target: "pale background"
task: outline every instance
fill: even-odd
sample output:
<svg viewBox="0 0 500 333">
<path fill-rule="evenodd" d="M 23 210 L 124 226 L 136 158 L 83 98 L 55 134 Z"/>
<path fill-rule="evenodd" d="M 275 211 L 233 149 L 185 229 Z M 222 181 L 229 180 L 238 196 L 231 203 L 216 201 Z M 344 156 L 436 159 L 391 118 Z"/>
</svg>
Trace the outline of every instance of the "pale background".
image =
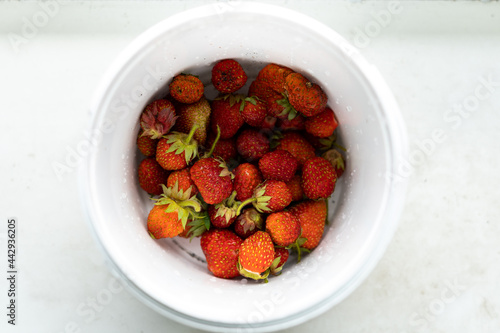
<svg viewBox="0 0 500 333">
<path fill-rule="evenodd" d="M 362 285 L 342 303 L 316 318 L 286 332 L 500 332 L 500 171 L 500 3 L 487 1 L 447 2 L 399 2 L 400 12 L 383 19 L 380 13 L 387 12 L 390 2 L 314 1 L 274 1 L 280 5 L 301 11 L 330 26 L 359 48 L 368 61 L 376 65 L 394 92 L 407 126 L 410 141 L 409 184 L 407 200 L 398 231 L 380 263 Z M 121 50 L 135 37 L 150 26 L 174 13 L 205 3 L 201 1 L 127 2 L 60 2 L 44 22 L 40 3 L 8 2 L 0 2 L 0 140 L 1 144 L 0 259 L 2 270 L 7 271 L 5 244 L 7 217 L 17 217 L 19 225 L 18 325 L 14 328 L 6 324 L 7 284 L 4 278 L 0 279 L 1 332 L 199 332 L 162 317 L 148 308 L 121 287 L 109 272 L 91 235 L 80 204 L 76 166 L 71 165 L 66 173 L 57 175 L 53 168 L 54 163 L 66 164 L 71 151 L 85 140 L 89 119 L 88 104 L 102 74 Z M 26 30 L 27 22 L 39 22 L 35 30 Z M 25 38 L 19 45 L 12 41 L 12 34 Z M 435 130 L 442 134 L 439 140 L 433 137 Z"/>
</svg>

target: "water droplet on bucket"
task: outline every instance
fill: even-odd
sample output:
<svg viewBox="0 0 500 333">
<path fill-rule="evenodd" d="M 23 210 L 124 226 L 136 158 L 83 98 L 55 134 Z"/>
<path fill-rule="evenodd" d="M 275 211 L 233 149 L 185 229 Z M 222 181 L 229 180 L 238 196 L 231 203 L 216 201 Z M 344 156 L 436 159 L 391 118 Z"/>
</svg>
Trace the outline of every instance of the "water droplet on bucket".
<svg viewBox="0 0 500 333">
<path fill-rule="evenodd" d="M 350 106 L 346 106 L 346 110 L 347 112 L 351 112 L 352 111 L 352 107 Z"/>
</svg>

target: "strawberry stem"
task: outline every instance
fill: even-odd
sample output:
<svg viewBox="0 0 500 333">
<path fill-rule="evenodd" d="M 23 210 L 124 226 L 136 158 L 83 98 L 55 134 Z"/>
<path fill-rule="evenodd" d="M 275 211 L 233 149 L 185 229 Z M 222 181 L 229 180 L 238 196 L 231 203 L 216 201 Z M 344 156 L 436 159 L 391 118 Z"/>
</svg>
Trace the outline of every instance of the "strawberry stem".
<svg viewBox="0 0 500 333">
<path fill-rule="evenodd" d="M 252 197 L 244 201 L 239 205 L 237 210 L 236 212 L 236 216 L 238 216 L 240 215 L 241 211 L 244 207 L 250 203 L 257 201 L 257 199 L 256 197 Z"/>
<path fill-rule="evenodd" d="M 213 153 L 218 142 L 220 138 L 220 132 L 221 134 L 220 128 L 217 124 L 217 134 L 215 139 L 208 153 L 205 154 L 204 158 L 209 158 Z"/>
<path fill-rule="evenodd" d="M 186 144 L 188 145 L 190 144 L 193 137 L 196 131 L 199 127 L 199 124 L 194 124 L 189 133 L 187 138 L 186 139 Z"/>
</svg>

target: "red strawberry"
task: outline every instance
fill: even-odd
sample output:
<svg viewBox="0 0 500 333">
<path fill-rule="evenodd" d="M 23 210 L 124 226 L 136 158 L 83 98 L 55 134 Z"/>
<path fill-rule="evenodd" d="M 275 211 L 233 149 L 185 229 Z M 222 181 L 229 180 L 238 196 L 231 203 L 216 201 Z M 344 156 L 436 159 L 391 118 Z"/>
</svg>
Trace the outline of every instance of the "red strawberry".
<svg viewBox="0 0 500 333">
<path fill-rule="evenodd" d="M 174 99 L 182 103 L 190 104 L 198 101 L 203 96 L 204 90 L 204 86 L 201 80 L 197 77 L 193 75 L 187 74 L 179 74 L 173 78 L 173 81 L 169 84 L 169 88 L 170 94 Z"/>
<path fill-rule="evenodd" d="M 266 279 L 269 274 L 269 268 L 273 262 L 275 253 L 273 244 L 271 238 L 268 233 L 261 231 L 257 231 L 256 233 L 244 240 L 239 249 L 238 262 L 237 266 L 240 273 L 243 276 L 257 280 L 262 279 Z"/>
<path fill-rule="evenodd" d="M 307 239 L 300 247 L 311 250 L 318 246 L 323 235 L 327 214 L 327 205 L 325 200 L 306 200 L 290 208 L 289 212 L 295 215 L 295 217 L 299 220 L 302 230 L 301 238 Z"/>
<path fill-rule="evenodd" d="M 201 239 L 201 246 L 206 258 L 209 271 L 216 277 L 229 279 L 239 276 L 240 274 L 237 268 L 239 254 L 239 250 L 243 240 L 230 230 L 212 229 L 202 234 Z"/>
<path fill-rule="evenodd" d="M 237 157 L 237 153 L 236 142 L 234 138 L 228 139 L 219 139 L 216 144 L 213 152 L 213 156 L 222 158 L 224 161 L 228 161 Z M 215 140 L 216 136 L 210 133 L 207 139 L 206 144 L 207 147 L 211 147 Z"/>
<path fill-rule="evenodd" d="M 154 157 L 144 159 L 139 165 L 138 170 L 138 178 L 140 187 L 149 194 L 158 195 L 162 194 L 163 192 L 161 184 L 166 184 L 169 174 L 169 172 L 163 169 L 156 161 Z"/>
<path fill-rule="evenodd" d="M 177 185 L 170 189 L 162 185 L 164 192 L 156 202 L 149 214 L 147 224 L 148 230 L 151 236 L 155 239 L 170 237 L 174 237 L 180 234 L 185 228 L 188 221 L 192 219 L 195 213 L 201 211 L 201 204 L 195 196 L 190 196 L 190 191 L 184 192 L 178 190 Z"/>
<path fill-rule="evenodd" d="M 157 146 L 159 140 L 157 139 L 152 139 L 148 136 L 146 135 L 142 135 L 143 132 L 142 129 L 138 136 L 136 141 L 138 149 L 140 150 L 142 154 L 148 157 L 153 156 L 155 155 Z"/>
<path fill-rule="evenodd" d="M 277 148 L 285 150 L 291 153 L 297 160 L 299 169 L 301 168 L 305 161 L 315 156 L 315 150 L 303 136 L 300 133 L 293 131 L 283 133 L 283 136 L 279 142 Z"/>
<path fill-rule="evenodd" d="M 258 165 L 264 179 L 269 179 L 280 180 L 286 182 L 290 181 L 294 175 L 297 169 L 298 165 L 297 159 L 289 152 L 281 149 L 278 149 L 267 153 L 259 160 Z"/>
<path fill-rule="evenodd" d="M 303 135 L 306 139 L 315 149 L 324 151 L 331 148 L 336 140 L 336 136 L 335 133 L 332 135 L 328 137 L 324 138 L 320 138 L 312 135 L 306 132 L 303 132 Z"/>
<path fill-rule="evenodd" d="M 305 129 L 305 119 L 302 115 L 298 114 L 297 116 L 290 120 L 287 118 L 279 118 L 277 123 L 277 127 L 282 131 L 286 131 L 291 130 L 301 131 Z"/>
<path fill-rule="evenodd" d="M 267 113 L 269 116 L 276 117 L 287 117 L 288 113 L 286 109 L 286 105 L 284 102 L 285 97 L 282 94 L 275 92 L 269 96 L 264 100 L 266 104 L 267 109 Z"/>
<path fill-rule="evenodd" d="M 298 220 L 292 213 L 285 211 L 278 212 L 272 213 L 266 218 L 266 232 L 269 233 L 275 245 L 280 246 L 286 247 L 292 245 L 298 238 L 300 236 L 301 230 L 300 224 Z"/>
<path fill-rule="evenodd" d="M 335 149 L 331 149 L 327 151 L 321 156 L 330 162 L 334 168 L 338 179 L 339 178 L 340 178 L 344 172 L 345 168 L 345 161 L 343 157 L 339 151 Z"/>
<path fill-rule="evenodd" d="M 163 168 L 167 170 L 179 170 L 185 168 L 198 153 L 198 146 L 197 141 L 192 138 L 199 125 L 194 125 L 189 134 L 177 132 L 173 132 L 161 139 L 158 144 L 156 154 L 156 159 Z"/>
<path fill-rule="evenodd" d="M 279 64 L 270 63 L 260 70 L 258 74 L 257 79 L 268 84 L 274 91 L 281 93 L 285 92 L 285 79 L 289 74 L 293 73 L 293 70 L 284 66 L 278 65 Z"/>
<path fill-rule="evenodd" d="M 244 123 L 244 120 L 240 111 L 241 101 L 241 97 L 231 95 L 227 95 L 222 98 L 214 100 L 211 105 L 212 107 L 212 111 L 210 120 L 211 124 L 211 128 L 214 133 L 217 132 L 217 127 L 219 127 L 221 132 L 220 137 L 222 139 L 227 139 L 234 136 Z"/>
<path fill-rule="evenodd" d="M 218 228 L 227 228 L 235 221 L 237 217 L 236 212 L 240 202 L 235 201 L 236 193 L 234 190 L 230 197 L 215 205 L 208 205 L 208 215 L 212 225 Z"/>
<path fill-rule="evenodd" d="M 264 120 L 258 127 L 264 130 L 273 130 L 277 121 L 277 118 L 269 116 L 266 116 Z"/>
<path fill-rule="evenodd" d="M 266 104 L 261 100 L 255 97 L 246 97 L 241 104 L 240 109 L 241 114 L 245 122 L 246 123 L 251 126 L 257 127 L 261 125 L 267 115 Z"/>
<path fill-rule="evenodd" d="M 286 182 L 286 184 L 290 191 L 292 195 L 292 201 L 299 201 L 303 199 L 304 195 L 301 185 L 301 181 L 302 181 L 301 177 L 299 174 L 295 174 L 290 181 Z"/>
<path fill-rule="evenodd" d="M 273 96 L 277 94 L 277 92 L 272 89 L 268 84 L 262 81 L 258 80 L 255 80 L 250 84 L 247 96 L 255 96 L 264 101 L 269 97 Z"/>
<path fill-rule="evenodd" d="M 234 229 L 235 233 L 243 239 L 245 239 L 257 232 L 257 231 L 262 230 L 264 222 L 261 214 L 254 208 L 249 208 L 244 210 L 238 217 L 234 224 Z"/>
<path fill-rule="evenodd" d="M 242 67 L 238 62 L 232 59 L 226 59 L 221 61 L 214 65 L 212 69 L 212 82 L 215 88 L 222 93 L 226 94 L 235 92 L 236 91 L 244 86 L 247 80 L 247 76 Z"/>
<path fill-rule="evenodd" d="M 244 201 L 252 196 L 255 189 L 263 180 L 262 175 L 258 168 L 252 164 L 248 163 L 242 163 L 237 166 L 233 171 L 234 175 L 234 190 L 237 192 L 236 199 L 240 201 Z"/>
<path fill-rule="evenodd" d="M 193 136 L 193 137 L 200 145 L 204 145 L 206 140 L 211 111 L 210 104 L 204 96 L 196 102 L 191 104 L 183 104 L 179 103 L 176 105 L 176 109 L 178 116 L 176 123 L 173 129 L 176 131 L 188 134 L 195 125 L 199 126 Z"/>
<path fill-rule="evenodd" d="M 252 197 L 242 202 L 238 208 L 237 215 L 240 213 L 242 208 L 251 202 L 257 211 L 262 212 L 270 213 L 282 210 L 290 204 L 292 200 L 292 195 L 285 182 L 276 180 L 268 180 L 256 187 L 253 197 Z"/>
<path fill-rule="evenodd" d="M 307 118 L 305 122 L 305 130 L 312 135 L 317 137 L 324 138 L 331 136 L 338 125 L 333 110 L 328 107 L 325 110 L 316 115 L 312 117 Z"/>
<path fill-rule="evenodd" d="M 177 118 L 174 106 L 170 101 L 162 99 L 156 100 L 146 106 L 140 117 L 140 125 L 144 135 L 151 137 L 153 139 L 158 139 L 167 133 L 168 133 L 175 123 Z"/>
<path fill-rule="evenodd" d="M 321 157 L 315 157 L 305 161 L 302 172 L 302 187 L 305 195 L 310 199 L 328 198 L 334 191 L 337 178 L 337 175 L 333 167 L 329 161 Z"/>
<path fill-rule="evenodd" d="M 238 136 L 236 142 L 237 151 L 245 160 L 250 161 L 258 160 L 268 152 L 270 148 L 270 144 L 269 140 L 262 132 L 255 129 L 246 129 L 241 132 Z"/>
<path fill-rule="evenodd" d="M 285 87 L 289 102 L 296 110 L 304 115 L 304 116 L 309 117 L 313 116 L 323 111 L 327 104 L 327 97 L 321 88 L 321 87 L 314 83 L 309 82 L 301 73 L 291 73 L 286 78 L 285 83 Z"/>
<path fill-rule="evenodd" d="M 170 173 L 167 180 L 166 187 L 173 187 L 177 182 L 179 190 L 183 190 L 185 193 L 191 186 L 191 195 L 195 195 L 198 193 L 198 189 L 190 177 L 190 173 L 188 168 L 184 168 L 186 169 L 177 170 Z"/>
<path fill-rule="evenodd" d="M 224 162 L 211 157 L 198 159 L 190 169 L 191 177 L 205 202 L 209 204 L 216 204 L 220 203 L 225 199 L 229 197 L 233 191 L 232 175 L 228 170 Z"/>
<path fill-rule="evenodd" d="M 273 263 L 271 266 L 271 274 L 275 275 L 279 275 L 281 273 L 282 269 L 282 268 L 287 261 L 289 257 L 289 250 L 283 247 L 275 247 L 275 255 Z M 279 261 L 277 260 L 279 257 Z"/>
</svg>

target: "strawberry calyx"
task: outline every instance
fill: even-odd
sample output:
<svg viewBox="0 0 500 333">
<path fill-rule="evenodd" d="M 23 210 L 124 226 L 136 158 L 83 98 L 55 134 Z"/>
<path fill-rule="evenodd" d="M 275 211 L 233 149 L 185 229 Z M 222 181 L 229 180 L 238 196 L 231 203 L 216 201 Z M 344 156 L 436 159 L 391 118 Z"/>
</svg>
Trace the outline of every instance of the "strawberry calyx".
<svg viewBox="0 0 500 333">
<path fill-rule="evenodd" d="M 238 219 L 237 221 L 242 224 L 243 228 L 243 232 L 247 233 L 245 232 L 251 231 L 256 228 L 260 230 L 263 226 L 264 221 L 260 213 L 254 208 L 248 208 L 243 211 L 239 216 L 238 214 Z"/>
<path fill-rule="evenodd" d="M 214 99 L 217 100 L 222 100 L 226 101 L 229 100 L 229 106 L 232 107 L 237 103 L 243 102 L 244 101 L 246 97 L 244 95 L 238 94 L 227 94 L 218 97 Z M 240 110 L 241 112 L 242 108 L 240 105 Z"/>
<path fill-rule="evenodd" d="M 194 213 L 192 214 L 193 220 L 188 223 L 187 222 L 187 227 L 189 227 L 189 231 L 187 232 L 187 236 L 191 240 L 195 237 L 197 237 L 201 236 L 204 232 L 209 230 L 210 228 L 210 220 L 208 215 L 205 211 L 200 214 L 196 214 Z"/>
<path fill-rule="evenodd" d="M 178 183 L 177 181 L 173 187 L 166 187 L 165 185 L 161 184 L 163 191 L 159 198 L 153 199 L 155 201 L 155 205 L 168 205 L 165 211 L 167 213 L 177 212 L 178 218 L 181 222 L 184 229 L 186 228 L 186 225 L 189 219 L 194 216 L 194 212 L 200 212 L 202 208 L 201 202 L 197 199 L 195 195 L 191 196 L 192 186 L 186 191 L 184 191 L 178 187 Z"/>
<path fill-rule="evenodd" d="M 270 273 L 273 275 L 277 275 L 281 274 L 282 268 L 284 266 L 277 266 L 279 265 L 281 260 L 281 256 L 278 256 L 278 257 L 274 259 L 270 267 Z"/>
<path fill-rule="evenodd" d="M 335 149 L 330 149 L 323 154 L 322 157 L 329 161 L 334 167 L 340 170 L 345 170 L 345 165 L 343 157 L 339 151 Z"/>
<path fill-rule="evenodd" d="M 240 274 L 245 277 L 250 278 L 254 280 L 265 280 L 267 283 L 267 279 L 271 271 L 271 269 L 269 268 L 263 272 L 262 273 L 254 272 L 253 272 L 242 267 L 242 266 L 239 259 L 237 263 L 237 268 Z"/>
<path fill-rule="evenodd" d="M 295 109 L 289 101 L 287 95 L 284 93 L 282 93 L 283 97 L 283 99 L 277 100 L 276 103 L 284 108 L 284 110 L 277 116 L 279 117 L 283 117 L 287 116 L 288 120 L 293 120 L 298 114 L 297 110 Z"/>
<path fill-rule="evenodd" d="M 266 185 L 264 185 L 256 188 L 256 189 L 253 196 L 242 202 L 239 206 L 237 210 L 237 215 L 240 215 L 242 209 L 247 205 L 251 203 L 252 203 L 254 207 L 257 211 L 261 213 L 265 212 L 269 212 L 272 210 L 268 207 L 269 201 L 270 201 L 272 197 L 270 196 L 265 196 Z"/>
<path fill-rule="evenodd" d="M 167 143 L 171 144 L 166 153 L 175 152 L 175 154 L 180 154 L 184 152 L 185 156 L 186 164 L 189 164 L 192 159 L 198 155 L 198 145 L 197 141 L 193 138 L 194 132 L 201 126 L 198 124 L 193 125 L 193 126 L 188 134 L 179 132 L 172 132 L 164 137 L 167 139 Z"/>
<path fill-rule="evenodd" d="M 231 195 L 221 203 L 215 205 L 216 213 L 215 218 L 219 217 L 220 216 L 225 218 L 226 222 L 229 222 L 233 218 L 237 216 L 237 209 L 239 206 L 240 202 L 235 200 L 235 199 L 237 192 L 233 191 Z"/>
<path fill-rule="evenodd" d="M 176 122 L 177 118 L 173 105 L 169 102 L 165 100 L 157 100 L 148 105 L 141 115 L 140 122 L 141 127 L 143 130 L 141 136 L 147 136 L 153 139 L 158 139 L 169 132 Z"/>
<path fill-rule="evenodd" d="M 291 249 L 296 251 L 298 256 L 297 258 L 297 262 L 301 262 L 300 261 L 302 257 L 302 251 L 304 251 L 308 253 L 310 252 L 310 250 L 303 247 L 302 248 L 303 244 L 307 241 L 307 238 L 303 237 L 300 235 L 295 242 L 284 248 L 289 249 Z"/>
</svg>

